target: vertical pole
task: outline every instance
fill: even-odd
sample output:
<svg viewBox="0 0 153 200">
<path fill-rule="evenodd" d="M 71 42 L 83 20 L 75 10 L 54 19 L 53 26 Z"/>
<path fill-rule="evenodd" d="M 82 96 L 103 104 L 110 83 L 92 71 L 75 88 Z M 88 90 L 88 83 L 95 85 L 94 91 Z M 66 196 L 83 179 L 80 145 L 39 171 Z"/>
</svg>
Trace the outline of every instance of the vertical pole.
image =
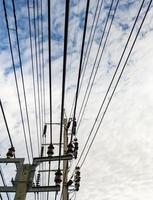
<svg viewBox="0 0 153 200">
<path fill-rule="evenodd" d="M 31 165 L 27 164 L 25 164 L 24 166 L 23 164 L 23 168 L 22 166 L 19 173 L 19 179 L 18 177 L 16 188 L 16 192 L 14 200 L 26 200 L 26 195 L 29 182 L 29 178 L 31 169 Z"/>
<path fill-rule="evenodd" d="M 63 163 L 63 200 L 68 200 L 68 189 L 67 185 L 68 173 L 68 160 L 64 160 Z M 64 119 L 64 147 L 63 151 L 64 149 L 64 154 L 68 153 L 67 152 L 68 138 L 67 120 L 68 119 Z"/>
</svg>

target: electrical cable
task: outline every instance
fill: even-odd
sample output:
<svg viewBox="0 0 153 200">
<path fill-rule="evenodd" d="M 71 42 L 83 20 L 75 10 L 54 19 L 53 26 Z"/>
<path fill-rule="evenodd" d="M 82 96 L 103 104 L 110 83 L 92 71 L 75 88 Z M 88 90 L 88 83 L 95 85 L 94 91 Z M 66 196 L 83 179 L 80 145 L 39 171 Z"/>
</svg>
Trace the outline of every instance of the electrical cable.
<svg viewBox="0 0 153 200">
<path fill-rule="evenodd" d="M 23 89 L 24 99 L 26 111 L 27 122 L 28 128 L 29 137 L 30 141 L 30 145 L 32 157 L 33 159 L 33 151 L 32 140 L 30 127 L 29 116 L 28 111 L 27 100 L 25 88 L 24 78 L 23 73 L 23 69 L 21 57 L 20 47 L 18 33 L 17 21 L 16 16 L 16 10 L 14 0 L 12 0 L 13 9 L 13 13 L 15 22 L 15 29 L 17 44 L 18 53 L 20 66 L 21 76 Z"/>
<path fill-rule="evenodd" d="M 115 92 L 121 78 L 124 71 L 129 58 L 136 42 L 141 29 L 146 17 L 151 5 L 152 1 L 153 0 L 151 0 L 148 5 L 147 9 L 143 18 L 140 25 L 138 30 L 131 47 L 127 57 L 123 66 L 120 74 L 115 85 L 115 86 L 109 99 L 106 107 L 104 111 L 98 126 L 92 140 L 90 144 L 83 160 L 80 166 L 81 168 L 84 163 L 89 152 L 94 141 L 100 127 L 100 126 L 102 123 L 108 108 Z M 146 0 L 143 0 L 143 1 L 140 8 L 137 16 L 133 26 L 132 29 L 132 31 L 133 32 L 135 25 L 137 21 L 142 8 L 145 1 Z M 120 65 L 121 61 L 120 59 L 118 66 Z M 130 38 L 131 36 L 132 33 L 130 33 Z M 100 110 L 101 112 L 101 107 Z M 122 59 L 122 56 L 121 57 Z M 102 104 L 103 106 L 103 103 Z M 97 120 L 97 117 L 96 118 Z"/>
<path fill-rule="evenodd" d="M 93 66 L 88 83 L 84 96 L 81 106 L 78 116 L 78 119 L 79 123 L 78 121 L 77 133 L 80 126 L 85 110 L 89 99 L 89 97 L 91 93 L 92 88 L 94 84 L 95 79 L 97 74 L 97 72 L 99 68 L 100 63 L 103 55 L 103 53 L 105 49 L 110 32 L 112 26 L 112 22 L 113 23 L 117 8 L 119 1 L 120 0 L 117 0 L 117 1 L 112 18 L 109 26 L 108 30 L 103 47 L 99 58 L 97 66 L 95 70 L 95 74 L 94 71 L 94 67 L 95 68 L 98 57 L 100 50 L 101 46 L 108 23 L 108 22 L 113 5 L 114 1 L 115 0 L 112 0 L 112 1 L 107 18 L 104 29 L 101 40 L 99 46 L 98 50 Z M 88 89 L 89 91 L 88 95 L 87 95 Z M 93 80 L 92 79 L 92 75 L 93 76 Z M 93 72 L 94 73 L 94 77 L 93 74 Z M 91 83 L 92 84 L 91 85 L 89 84 Z M 89 85 L 90 86 L 90 90 L 89 87 Z M 91 80 L 93 81 L 91 82 L 91 81 Z M 82 110 L 82 114 L 81 112 Z M 86 97 L 87 96 L 87 99 Z"/>
<path fill-rule="evenodd" d="M 103 0 L 102 0 L 100 6 L 97 18 L 95 25 L 95 29 L 94 30 L 91 29 L 91 32 L 90 36 L 91 37 L 92 31 L 93 31 L 93 36 L 92 37 L 93 38 L 88 38 L 92 40 L 91 41 L 90 46 L 89 45 L 90 40 L 89 40 L 88 44 L 87 48 L 88 47 L 86 51 L 86 56 L 84 56 L 84 58 L 83 69 L 80 83 L 80 87 L 79 90 L 81 89 L 82 85 L 86 70 L 88 61 L 89 59 L 90 54 L 92 45 L 94 40 L 95 35 L 98 24 L 99 19 L 101 12 L 101 11 L 103 4 Z M 96 15 L 95 14 L 92 28 L 94 27 L 94 23 Z M 97 9 L 96 7 L 96 11 L 97 13 Z M 89 52 L 88 50 L 89 48 Z M 86 63 L 85 61 L 86 59 Z"/>
<path fill-rule="evenodd" d="M 85 20 L 84 24 L 83 37 L 82 41 L 81 54 L 80 59 L 79 70 L 78 74 L 77 87 L 75 97 L 74 111 L 73 114 L 73 120 L 75 120 L 76 116 L 76 112 L 78 97 L 79 86 L 80 82 L 80 78 L 82 69 L 82 65 L 84 50 L 85 41 L 86 33 L 87 26 L 88 16 L 89 8 L 90 4 L 90 0 L 87 0 L 86 9 Z"/>
<path fill-rule="evenodd" d="M 31 21 L 30 8 L 29 0 L 27 0 L 27 5 L 28 15 L 29 31 L 30 48 L 31 52 L 31 59 L 32 75 L 33 86 L 34 96 L 34 105 L 35 111 L 36 127 L 37 136 L 38 152 L 38 156 L 39 154 L 40 145 L 39 142 L 39 131 L 38 124 L 37 111 L 36 96 L 36 92 L 35 79 L 34 64 L 33 48 L 32 37 Z"/>
<path fill-rule="evenodd" d="M 98 23 L 98 21 L 100 16 L 103 3 L 103 0 L 102 0 L 100 6 L 97 18 L 97 20 L 96 17 L 99 4 L 100 1 L 98 1 L 95 12 L 93 21 L 91 31 L 90 29 L 90 33 L 87 45 L 86 51 L 85 53 L 83 62 L 82 67 L 81 78 L 80 82 L 79 91 L 80 92 L 83 82 L 83 81 L 85 74 L 86 69 L 89 57 L 91 50 L 92 45 L 94 40 L 94 38 L 96 31 Z M 75 101 L 75 97 L 71 108 L 70 117 L 68 118 L 71 118 L 74 105 Z M 94 26 L 94 22 L 95 24 L 95 29 Z M 95 19 L 96 20 L 96 24 L 95 21 Z M 93 31 L 93 35 L 92 33 Z M 92 39 L 91 37 L 92 35 Z M 90 41 L 91 39 L 91 43 Z M 90 47 L 89 45 L 90 43 Z M 86 63 L 85 61 L 86 59 Z"/>
<path fill-rule="evenodd" d="M 65 87 L 66 71 L 66 67 L 67 57 L 67 53 L 68 37 L 68 33 L 69 17 L 69 8 L 70 0 L 66 0 L 65 5 L 65 20 L 64 37 L 64 44 L 63 61 L 63 69 L 62 86 L 62 94 L 61 111 L 61 117 L 60 128 L 60 132 L 59 149 L 59 155 L 58 170 L 60 170 L 61 156 L 62 140 L 62 136 L 63 124 L 64 108 L 65 91 Z"/>
<path fill-rule="evenodd" d="M 35 51 L 35 60 L 36 70 L 37 86 L 37 95 L 38 105 L 39 121 L 40 137 L 39 135 L 40 139 L 40 145 L 41 143 L 41 132 L 42 128 L 41 123 L 41 115 L 40 100 L 40 95 L 39 80 L 38 64 L 39 65 L 38 59 L 38 55 L 37 48 L 38 50 L 37 45 L 37 33 L 36 29 L 37 31 L 36 22 L 36 15 L 35 8 L 36 10 L 35 0 L 33 0 L 33 11 L 34 27 L 34 35 Z"/>
<path fill-rule="evenodd" d="M 43 130 L 43 126 L 44 122 L 43 117 L 43 100 L 42 85 L 42 62 L 41 58 L 42 58 L 41 54 L 40 50 L 41 52 L 40 41 L 40 21 L 39 17 L 40 19 L 39 12 L 39 0 L 37 0 L 36 6 L 37 16 L 37 21 L 36 19 L 37 25 L 37 33 L 38 33 L 37 37 L 38 43 L 37 41 L 38 45 L 38 54 L 39 66 L 38 64 L 39 68 L 39 83 L 40 89 L 39 87 L 40 91 L 40 106 L 42 115 L 40 115 L 41 117 L 41 129 L 42 127 L 41 131 Z"/>
<path fill-rule="evenodd" d="M 43 107 L 44 113 L 44 123 L 46 123 L 46 104 L 45 106 L 46 102 L 45 95 L 46 95 L 45 88 L 45 71 L 43 70 L 45 70 L 44 55 L 44 44 L 43 46 L 44 40 L 43 25 L 43 15 L 42 4 L 42 0 L 41 1 L 41 32 L 42 38 L 41 36 L 42 41 L 41 39 L 42 48 L 41 46 L 42 50 L 42 77 L 43 81 L 42 79 L 43 83 L 43 98 L 44 96 L 43 101 L 44 109 Z"/>
<path fill-rule="evenodd" d="M 4 120 L 7 131 L 8 135 L 10 141 L 11 147 L 14 147 L 10 133 L 8 126 L 8 125 L 4 111 L 1 99 L 0 100 L 0 105 L 2 113 Z"/>
<path fill-rule="evenodd" d="M 52 143 L 52 73 L 51 66 L 52 68 L 51 63 L 51 12 L 50 14 L 51 10 L 51 2 L 52 1 L 48 0 L 48 58 L 49 62 L 48 60 L 49 64 L 48 62 L 49 66 L 49 98 L 50 106 L 49 104 L 50 112 L 49 110 L 50 118 L 50 146 Z M 48 185 L 49 187 L 50 179 L 50 175 L 51 163 L 49 160 L 49 165 L 48 180 Z M 47 192 L 47 200 L 49 199 L 49 192 Z"/>
<path fill-rule="evenodd" d="M 50 145 L 52 142 L 52 79 L 51 64 L 51 19 L 50 21 L 51 17 L 50 13 L 51 9 L 51 4 L 50 0 L 48 0 L 48 50 L 49 66 L 49 91 L 50 107 Z"/>
<path fill-rule="evenodd" d="M 9 28 L 7 13 L 6 9 L 5 0 L 3 0 L 3 5 L 5 17 L 6 24 L 8 36 L 10 49 L 11 57 L 12 61 L 13 69 L 15 80 L 16 87 L 17 91 L 17 95 L 19 104 L 20 111 L 22 124 L 24 136 L 25 143 L 26 147 L 27 155 L 29 163 L 30 163 L 30 155 L 29 153 L 27 140 L 25 128 L 23 116 L 23 112 L 22 109 L 20 96 L 18 83 L 17 78 L 16 69 L 14 59 L 12 44 L 11 39 Z"/>
<path fill-rule="evenodd" d="M 130 33 L 126 44 L 122 54 L 119 62 L 115 72 L 112 79 L 105 96 L 102 102 L 101 106 L 97 115 L 94 123 L 91 130 L 84 147 L 82 151 L 78 161 L 76 165 L 77 167 L 81 159 L 86 147 L 90 137 L 93 131 L 97 121 L 100 114 L 105 101 L 108 94 L 110 88 L 112 84 L 119 67 L 122 60 L 124 54 L 127 47 L 132 34 L 136 24 L 142 8 L 145 1 L 146 0 L 143 0 L 142 4 L 141 5 L 137 15 L 134 23 Z M 109 99 L 109 101 L 105 110 L 101 119 L 101 121 L 98 126 L 99 127 L 102 122 L 109 105 L 111 100 L 113 96 L 120 79 L 124 70 L 129 57 L 131 53 L 137 38 L 142 26 L 144 21 L 147 14 L 148 13 L 146 13 L 143 19 L 138 31 L 131 48 L 127 58 L 121 72 L 111 96 Z M 100 128 L 97 128 L 96 132 L 89 147 L 85 157 L 81 165 L 82 166 L 85 160 L 93 142 L 96 136 L 99 129 Z M 149 11 L 149 6 L 150 8 L 151 2 L 148 7 L 147 12 Z M 72 179 L 72 176 L 71 177 Z"/>
</svg>

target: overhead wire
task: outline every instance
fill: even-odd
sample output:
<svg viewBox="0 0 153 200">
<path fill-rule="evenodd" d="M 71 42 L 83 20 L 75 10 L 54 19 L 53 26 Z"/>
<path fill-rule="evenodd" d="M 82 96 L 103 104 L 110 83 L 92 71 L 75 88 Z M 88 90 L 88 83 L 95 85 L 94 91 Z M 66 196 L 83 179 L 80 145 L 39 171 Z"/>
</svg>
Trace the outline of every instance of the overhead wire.
<svg viewBox="0 0 153 200">
<path fill-rule="evenodd" d="M 50 109 L 50 113 L 49 111 L 50 115 L 50 145 L 52 142 L 52 77 L 51 62 L 51 13 L 50 15 L 51 8 L 51 4 L 50 0 L 48 0 L 48 56 L 49 62 L 48 60 L 49 64 L 48 62 L 49 66 L 49 95 L 50 107 L 49 105 Z"/>
<path fill-rule="evenodd" d="M 61 109 L 61 113 L 60 128 L 60 132 L 59 149 L 59 157 L 58 166 L 58 170 L 60 170 L 61 157 L 62 141 L 63 124 L 63 119 L 65 111 L 64 107 L 65 91 L 66 72 L 67 56 L 68 37 L 69 18 L 69 13 L 70 1 L 68 0 L 66 0 L 65 5 L 65 20 L 64 37 L 64 43 L 63 60 L 63 68 L 62 85 L 62 92 Z M 58 192 L 56 193 L 55 198 L 56 200 Z"/>
<path fill-rule="evenodd" d="M 83 36 L 82 40 L 81 53 L 80 58 L 79 69 L 78 76 L 77 85 L 75 97 L 74 109 L 73 114 L 73 121 L 75 120 L 76 116 L 76 112 L 78 97 L 79 88 L 80 80 L 81 73 L 82 69 L 82 65 L 84 52 L 85 39 L 86 35 L 87 24 L 88 18 L 89 8 L 90 4 L 90 0 L 87 0 L 86 9 L 85 19 L 84 24 Z"/>
<path fill-rule="evenodd" d="M 0 105 L 3 117 L 7 131 L 8 135 L 10 141 L 11 147 L 14 147 L 11 136 L 8 125 L 5 114 L 4 110 L 1 99 L 0 100 Z"/>
<path fill-rule="evenodd" d="M 42 75 L 42 55 L 41 51 L 42 41 L 40 37 L 41 32 L 42 33 L 40 29 L 41 29 L 40 19 L 40 15 L 41 15 L 39 11 L 40 11 L 39 6 L 39 2 L 40 4 L 39 0 L 37 0 L 36 3 L 36 12 L 37 18 L 36 22 L 37 26 L 37 36 L 38 52 L 38 59 L 39 77 L 38 77 L 40 93 L 40 108 L 41 116 L 40 114 L 41 126 L 40 136 L 41 138 L 41 148 L 43 148 L 42 145 L 43 139 L 43 135 L 42 133 L 44 125 L 44 121 L 43 116 L 44 118 L 43 103 L 43 90 L 42 92 L 43 88 Z M 44 193 L 40 193 L 40 199 L 43 198 L 44 198 Z M 42 171 L 43 169 L 43 167 L 44 163 L 41 163 Z M 41 181 L 43 181 L 43 174 L 41 177 Z"/>
<path fill-rule="evenodd" d="M 60 127 L 60 131 L 59 148 L 59 157 L 58 166 L 58 170 L 60 170 L 61 158 L 62 141 L 63 124 L 64 108 L 65 93 L 65 89 L 66 73 L 67 56 L 68 37 L 68 33 L 69 17 L 69 12 L 70 0 L 66 0 L 65 3 L 65 20 L 64 37 L 64 44 L 63 61 L 63 68 L 62 85 L 62 92 L 61 109 L 61 114 Z"/>
<path fill-rule="evenodd" d="M 100 15 L 103 3 L 103 0 L 101 2 L 100 6 L 99 5 L 100 1 L 101 0 L 98 0 L 94 15 L 93 20 L 91 27 L 90 33 L 87 44 L 86 50 L 84 54 L 84 59 L 82 65 L 81 78 L 80 82 L 79 91 L 80 92 L 83 82 L 83 81 L 85 74 L 86 69 L 89 57 L 91 50 L 92 45 L 94 40 L 94 38 L 96 31 L 98 23 L 98 22 Z M 75 101 L 75 98 L 74 98 L 70 113 L 70 118 L 71 118 L 74 105 Z M 98 11 L 98 7 L 101 7 L 99 9 L 99 11 Z M 98 16 L 97 13 L 97 11 L 98 12 Z M 96 18 L 97 15 L 97 20 Z M 96 23 L 95 21 L 96 19 Z M 95 23 L 95 27 L 94 25 Z M 78 94 L 79 96 L 79 93 Z"/>
<path fill-rule="evenodd" d="M 15 32 L 17 43 L 17 47 L 19 59 L 20 67 L 21 77 L 23 89 L 24 100 L 25 106 L 26 114 L 28 129 L 30 144 L 31 151 L 32 157 L 33 159 L 34 153 L 33 155 L 33 150 L 32 139 L 30 126 L 29 115 L 27 101 L 26 93 L 25 88 L 25 84 L 24 80 L 23 69 L 21 57 L 20 42 L 19 44 L 18 29 L 16 15 L 16 11 L 15 4 L 14 0 L 12 0 L 13 12 L 13 14 L 15 22 Z"/>
<path fill-rule="evenodd" d="M 40 21 L 39 4 L 39 0 L 37 0 L 36 7 L 37 18 L 36 23 L 37 21 L 37 36 L 38 50 L 38 54 L 39 66 L 38 64 L 39 68 L 39 84 L 40 88 L 39 86 L 40 92 L 40 101 L 41 115 L 40 114 L 41 118 L 41 133 L 43 129 L 44 120 L 43 119 L 44 114 L 43 116 L 43 98 L 42 85 L 43 87 L 42 82 L 42 62 L 41 57 L 42 59 L 41 53 L 41 49 L 40 42 L 41 44 L 40 35 L 40 24 L 41 26 Z"/>
<path fill-rule="evenodd" d="M 121 71 L 116 83 L 110 97 L 109 98 L 107 105 L 104 111 L 98 126 L 90 144 L 82 162 L 81 163 L 80 167 L 82 167 L 85 161 L 93 143 L 100 127 L 102 123 L 108 108 L 115 92 L 121 78 L 124 71 L 129 58 L 136 42 L 141 29 L 146 17 L 151 5 L 152 1 L 153 0 L 151 0 L 148 5 L 147 9 L 139 27 L 130 49 L 127 57 Z M 134 30 L 136 24 L 141 11 L 144 4 L 145 0 L 143 0 L 138 13 L 134 23 L 131 31 L 126 44 L 125 46 L 127 49 L 127 46 Z M 98 118 L 102 108 L 104 104 L 104 102 L 106 98 L 106 96 L 105 96 L 101 106 L 100 108 L 97 116 L 93 126 L 91 130 L 92 132 Z M 119 61 L 118 65 L 114 74 L 114 75 L 116 74 L 119 67 L 124 54 L 123 54 L 125 51 L 125 47 L 123 51 L 123 52 Z M 113 78 L 109 86 L 110 88 L 113 80 L 114 80 Z M 84 152 L 85 149 L 84 148 L 82 152 Z M 108 94 L 106 91 L 106 95 Z M 88 135 L 91 135 L 91 131 L 90 134 Z M 80 157 L 79 160 L 80 162 Z M 77 164 L 79 164 L 78 162 Z M 82 153 L 81 154 L 82 156 Z"/>
<path fill-rule="evenodd" d="M 50 145 L 52 145 L 52 70 L 51 55 L 51 2 L 52 1 L 48 0 L 48 57 L 49 73 L 49 116 L 50 120 L 49 118 L 50 128 Z M 51 163 L 49 160 L 49 165 L 48 180 L 48 185 L 49 187 L 50 179 L 50 173 L 51 167 Z M 47 200 L 49 199 L 49 192 L 47 192 Z"/>
<path fill-rule="evenodd" d="M 89 79 L 88 84 L 86 88 L 82 103 L 79 111 L 78 118 L 79 123 L 78 121 L 77 133 L 80 126 L 83 116 L 85 112 L 86 107 L 89 99 L 89 97 L 91 93 L 92 88 L 94 84 L 94 83 L 101 60 L 105 49 L 110 32 L 114 18 L 118 4 L 119 1 L 117 0 L 117 2 L 114 11 L 108 30 L 105 40 L 104 45 L 103 45 L 101 53 L 100 52 L 101 46 L 103 41 L 104 35 L 106 31 L 108 23 L 113 6 L 114 0 L 112 0 L 111 6 L 110 6 L 109 10 L 105 24 L 101 39 L 100 43 L 99 44 L 98 50 L 95 58 L 93 66 Z M 97 59 L 98 63 L 96 68 Z M 99 61 L 98 59 L 98 55 L 99 56 Z M 95 69 L 95 74 L 94 72 Z M 92 78 L 93 76 L 93 80 Z M 100 54 L 100 57 L 99 55 Z"/>
<path fill-rule="evenodd" d="M 44 33 L 43 28 L 44 30 L 43 25 L 43 7 L 42 0 L 41 0 L 41 4 L 40 2 L 41 8 L 41 37 L 42 35 L 41 40 L 42 47 L 41 45 L 42 51 L 42 55 L 41 53 L 42 57 L 42 80 L 43 84 L 42 82 L 43 86 L 43 98 L 44 96 L 43 100 L 43 104 L 44 108 L 43 107 L 44 115 L 44 124 L 46 121 L 46 101 L 45 94 L 46 96 L 45 87 L 45 69 L 44 54 Z"/>
<path fill-rule="evenodd" d="M 22 107 L 21 102 L 19 89 L 17 77 L 15 64 L 13 52 L 13 48 L 12 45 L 10 32 L 9 27 L 7 14 L 5 0 L 3 0 L 3 5 L 5 18 L 7 30 L 8 37 L 10 50 L 12 62 L 13 70 L 15 79 L 15 83 L 17 92 L 17 96 L 19 105 L 20 112 L 22 125 L 23 129 L 24 138 L 25 142 L 26 150 L 29 163 L 30 163 L 30 154 L 28 149 L 28 145 L 27 138 L 26 134 L 24 121 Z"/>
<path fill-rule="evenodd" d="M 27 0 L 27 4 L 28 16 L 29 32 L 30 48 L 31 55 L 31 59 L 32 75 L 33 86 L 34 100 L 34 104 L 35 114 L 36 126 L 37 138 L 38 152 L 38 156 L 39 154 L 40 147 L 39 140 L 39 132 L 38 123 L 37 112 L 38 114 L 36 99 L 36 93 L 35 78 L 34 63 L 33 47 L 32 36 L 31 20 L 30 7 L 30 5 L 29 0 Z"/>
<path fill-rule="evenodd" d="M 90 34 L 89 41 L 87 45 L 86 53 L 84 57 L 83 68 L 81 79 L 80 84 L 80 88 L 78 89 L 81 89 L 85 74 L 89 58 L 91 50 L 91 49 L 94 39 L 98 24 L 99 19 L 101 12 L 101 11 L 103 4 L 103 0 L 102 0 L 100 6 L 97 17 L 97 20 L 96 17 L 96 16 L 98 8 L 97 9 L 98 5 L 97 4 L 96 10 L 96 14 L 95 12 L 93 23 Z M 95 28 L 96 29 L 92 29 L 94 28 L 94 23 L 95 22 Z M 93 31 L 93 36 L 92 34 Z M 95 19 L 96 21 L 96 23 L 95 21 Z M 91 37 L 92 35 L 92 39 Z M 90 41 L 91 39 L 91 43 Z"/>
<path fill-rule="evenodd" d="M 40 14 L 41 18 L 40 16 L 41 21 L 40 19 L 41 25 L 41 44 L 42 54 L 41 52 L 42 58 L 41 57 L 42 61 L 42 83 L 43 99 L 43 120 L 45 125 L 46 121 L 46 101 L 45 94 L 46 96 L 45 87 L 45 70 L 44 55 L 44 34 L 43 19 L 43 5 L 42 0 L 40 0 L 40 7 L 41 9 Z M 44 174 L 44 183 L 46 183 L 46 174 Z M 46 134 L 44 137 L 44 144 L 46 144 Z M 45 168 L 46 171 L 46 161 L 45 163 L 43 163 L 45 166 L 42 168 Z M 47 146 L 44 146 L 44 154 L 45 152 L 45 147 Z M 45 197 L 46 199 L 46 193 L 44 193 Z"/>
<path fill-rule="evenodd" d="M 40 94 L 39 79 L 39 73 L 38 69 L 39 63 L 38 58 L 38 54 L 37 49 L 38 51 L 37 42 L 37 32 L 36 17 L 36 13 L 35 8 L 36 10 L 36 5 L 35 0 L 33 0 L 33 14 L 34 24 L 33 22 L 34 28 L 34 36 L 35 52 L 35 63 L 36 71 L 37 91 L 37 99 L 38 105 L 39 121 L 39 135 L 40 133 L 39 137 L 40 143 L 41 145 L 41 133 L 42 129 L 41 122 L 41 113 L 40 98 Z"/>
</svg>

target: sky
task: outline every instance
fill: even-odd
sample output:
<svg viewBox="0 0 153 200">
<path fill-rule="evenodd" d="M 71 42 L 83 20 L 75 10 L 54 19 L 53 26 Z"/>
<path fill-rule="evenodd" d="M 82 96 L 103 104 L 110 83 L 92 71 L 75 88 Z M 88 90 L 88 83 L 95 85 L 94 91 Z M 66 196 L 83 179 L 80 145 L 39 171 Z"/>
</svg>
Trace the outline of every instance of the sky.
<svg viewBox="0 0 153 200">
<path fill-rule="evenodd" d="M 153 118 L 152 114 L 153 106 L 153 96 L 152 92 L 153 78 L 152 57 L 153 59 L 153 6 L 152 3 L 150 9 L 143 25 L 119 83 L 87 158 L 81 168 L 81 184 L 79 192 L 76 193 L 76 200 L 151 200 L 153 194 L 152 190 L 153 186 L 153 158 L 152 154 L 153 144 L 153 137 L 152 133 L 153 129 Z M 79 144 L 79 157 L 83 148 L 94 122 L 106 92 L 117 66 L 138 12 L 143 0 L 119 0 L 117 8 L 105 48 L 99 66 L 87 106 L 77 133 Z M 26 151 L 19 107 L 17 96 L 10 52 L 3 6 L 2 1 L 0 1 L 0 75 L 0 97 L 2 101 L 16 153 L 16 157 L 21 157 L 25 158 L 25 163 L 28 162 Z M 86 4 L 86 0 L 71 0 L 70 7 L 68 41 L 67 67 L 66 76 L 65 101 L 65 113 L 69 117 L 75 94 L 77 81 L 84 23 Z M 52 78 L 53 122 L 60 122 L 63 52 L 64 30 L 65 0 L 51 0 L 51 18 L 52 28 L 51 32 L 52 54 Z M 27 4 L 26 0 L 16 0 L 15 2 L 22 62 L 27 99 L 34 157 L 38 157 L 38 143 L 36 129 L 34 98 L 32 78 L 32 72 Z M 85 74 L 79 94 L 76 118 L 78 119 L 79 112 L 98 49 L 111 3 L 111 1 L 100 0 L 99 11 L 101 2 L 103 2 L 96 30 L 88 60 Z M 6 1 L 8 16 L 9 26 L 11 34 L 14 55 L 21 100 L 23 110 L 29 149 L 30 149 L 28 131 L 21 76 L 14 27 L 15 27 L 11 1 Z M 43 7 L 44 59 L 45 89 L 45 103 L 46 107 L 45 111 L 46 123 L 49 122 L 49 87 L 48 64 L 48 47 L 47 0 L 43 0 Z M 121 71 L 144 15 L 150 0 L 144 2 L 143 8 L 122 61 L 118 72 L 99 118 L 90 140 L 91 141 L 102 115 L 111 96 L 113 89 Z M 7 133 L 2 115 L 0 112 L 0 156 L 4 158 L 10 145 Z M 85 45 L 86 50 L 98 0 L 90 1 L 89 12 Z M 2 169 L 7 183 L 10 185 L 10 173 L 13 177 L 16 169 L 10 165 L 2 165 Z M 59 127 L 53 127 L 53 140 L 58 143 L 59 137 Z M 71 168 L 69 174 L 70 177 L 78 160 L 71 162 Z M 33 17 L 32 0 L 30 0 L 30 5 L 31 23 L 33 24 Z M 108 26 L 99 51 L 101 52 L 108 32 Z M 34 50 L 34 41 L 33 26 L 32 27 L 32 32 L 33 52 Z M 111 18 L 117 1 L 118 0 L 114 0 L 113 9 L 111 12 Z M 26 199 L 33 200 L 34 196 L 28 195 Z M 47 140 L 49 144 L 49 132 L 47 129 Z M 112 21 L 109 17 L 108 25 Z M 54 153 L 58 153 L 57 146 Z M 7 199 L 5 193 L 2 198 Z M 35 84 L 37 82 L 35 73 Z M 34 68 L 36 63 L 34 58 Z"/>
</svg>

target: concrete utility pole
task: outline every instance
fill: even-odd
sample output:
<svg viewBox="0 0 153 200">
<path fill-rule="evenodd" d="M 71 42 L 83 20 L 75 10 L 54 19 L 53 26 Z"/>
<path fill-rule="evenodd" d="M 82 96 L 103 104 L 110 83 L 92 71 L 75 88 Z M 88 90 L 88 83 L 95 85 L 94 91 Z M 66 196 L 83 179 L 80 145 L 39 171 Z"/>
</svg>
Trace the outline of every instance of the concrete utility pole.
<svg viewBox="0 0 153 200">
<path fill-rule="evenodd" d="M 30 174 L 31 170 L 31 165 L 27 164 L 26 164 L 24 165 L 23 165 L 21 170 L 20 172 L 19 179 L 17 183 L 16 190 L 16 192 L 14 200 L 25 200 L 26 198 L 27 191 L 28 187 Z"/>
<path fill-rule="evenodd" d="M 68 174 L 68 160 L 64 160 L 63 163 L 63 200 L 67 200 L 69 199 L 68 190 L 67 184 Z M 64 147 L 63 152 L 64 150 L 64 156 L 67 152 L 68 140 L 68 134 L 67 123 L 67 119 L 64 119 Z"/>
</svg>

